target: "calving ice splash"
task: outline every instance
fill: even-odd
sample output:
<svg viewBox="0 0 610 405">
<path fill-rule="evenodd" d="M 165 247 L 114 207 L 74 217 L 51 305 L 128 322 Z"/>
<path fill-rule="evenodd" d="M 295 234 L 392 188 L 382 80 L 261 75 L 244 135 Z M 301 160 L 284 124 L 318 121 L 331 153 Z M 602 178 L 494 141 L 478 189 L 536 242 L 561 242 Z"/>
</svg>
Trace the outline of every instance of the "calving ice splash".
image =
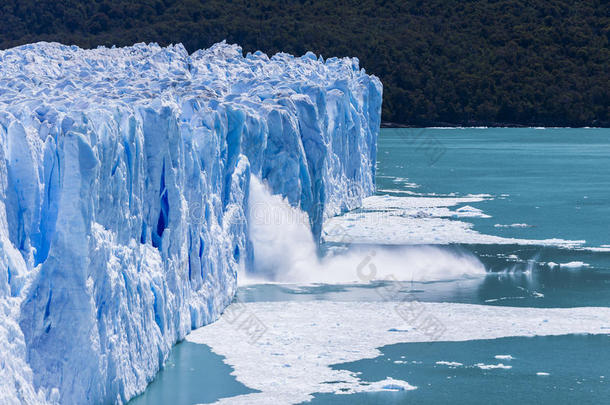
<svg viewBox="0 0 610 405">
<path fill-rule="evenodd" d="M 249 198 L 250 236 L 254 249 L 254 265 L 250 271 L 244 271 L 238 278 L 239 284 L 264 283 L 270 282 L 303 284 L 312 283 L 364 283 L 377 280 L 402 281 L 435 281 L 480 276 L 485 274 L 485 267 L 475 256 L 464 251 L 431 246 L 405 246 L 394 248 L 378 246 L 356 247 L 319 257 L 316 239 L 311 231 L 309 216 L 298 208 L 291 206 L 288 201 L 280 195 L 273 195 L 269 187 L 254 177 L 251 180 Z M 332 229 L 337 241 L 347 245 L 358 240 L 351 238 L 344 228 L 338 227 Z M 384 226 L 386 218 L 382 216 L 367 217 L 370 227 Z"/>
<path fill-rule="evenodd" d="M 374 191 L 376 144 L 380 123 L 382 86 L 378 79 L 360 70 L 357 59 L 319 58 L 310 53 L 297 58 L 283 53 L 270 57 L 260 52 L 244 56 L 238 46 L 221 43 L 189 55 L 181 45 L 163 48 L 153 44 L 121 48 L 85 50 L 52 43 L 38 43 L 0 51 L 0 311 L 0 403 L 122 403 L 143 390 L 165 360 L 172 345 L 193 329 L 216 320 L 236 291 L 237 276 L 265 267 L 277 279 L 282 257 L 275 259 L 264 242 L 264 233 L 251 228 L 251 199 L 264 198 L 280 202 L 306 216 L 305 233 L 290 241 L 302 249 L 303 260 L 290 268 L 286 278 L 301 278 L 314 254 L 324 219 L 361 205 L 362 199 Z M 263 181 L 269 195 L 262 193 Z"/>
</svg>

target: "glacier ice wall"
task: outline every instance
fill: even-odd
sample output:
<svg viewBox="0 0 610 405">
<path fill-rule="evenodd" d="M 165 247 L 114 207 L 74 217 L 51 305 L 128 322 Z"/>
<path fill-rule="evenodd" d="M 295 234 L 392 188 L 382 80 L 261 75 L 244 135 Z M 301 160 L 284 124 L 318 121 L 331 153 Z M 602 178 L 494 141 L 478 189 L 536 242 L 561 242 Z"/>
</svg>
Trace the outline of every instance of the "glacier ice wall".
<svg viewBox="0 0 610 405">
<path fill-rule="evenodd" d="M 155 44 L 121 48 L 85 50 L 53 43 L 38 43 L 0 51 L 0 361 L 0 403 L 122 403 L 141 391 L 157 372 L 173 344 L 192 329 L 215 320 L 234 296 L 237 272 L 251 267 L 255 253 L 248 235 L 248 194 L 251 175 L 265 181 L 273 193 L 283 195 L 291 204 L 307 213 L 314 236 L 319 236 L 323 219 L 359 205 L 363 197 L 373 192 L 376 142 L 380 121 L 382 83 L 359 68 L 357 59 L 321 59 L 310 53 L 298 58 L 282 53 L 270 58 L 259 52 L 244 57 L 240 47 L 221 43 L 189 55 L 181 45 L 162 48 Z"/>
</svg>

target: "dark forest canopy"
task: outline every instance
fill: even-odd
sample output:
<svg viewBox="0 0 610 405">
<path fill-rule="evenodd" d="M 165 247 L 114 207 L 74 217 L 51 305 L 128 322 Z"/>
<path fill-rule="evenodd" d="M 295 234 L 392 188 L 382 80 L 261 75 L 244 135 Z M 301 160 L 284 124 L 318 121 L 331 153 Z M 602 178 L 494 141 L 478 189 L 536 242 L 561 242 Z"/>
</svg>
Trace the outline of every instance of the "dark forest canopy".
<svg viewBox="0 0 610 405">
<path fill-rule="evenodd" d="M 325 56 L 357 56 L 366 70 L 380 77 L 384 85 L 383 121 L 415 125 L 459 124 L 464 125 L 489 125 L 610 126 L 610 2 L 603 0 L 350 0 L 297 1 L 277 0 L 91 0 L 3 0 L 0 6 L 0 47 L 5 48 L 41 40 L 75 44 L 83 47 L 131 45 L 136 42 L 181 43 L 191 52 L 223 40 L 241 45 L 245 51 L 262 50 L 270 54 L 282 51 L 300 55 L 309 50 Z"/>
</svg>

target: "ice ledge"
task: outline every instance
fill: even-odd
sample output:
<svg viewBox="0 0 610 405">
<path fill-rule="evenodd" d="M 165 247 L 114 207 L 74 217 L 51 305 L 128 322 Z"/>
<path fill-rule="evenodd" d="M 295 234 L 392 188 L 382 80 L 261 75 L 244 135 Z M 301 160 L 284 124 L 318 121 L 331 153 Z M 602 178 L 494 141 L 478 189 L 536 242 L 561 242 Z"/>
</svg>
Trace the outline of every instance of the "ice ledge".
<svg viewBox="0 0 610 405">
<path fill-rule="evenodd" d="M 173 344 L 194 328 L 215 320 L 233 297 L 238 269 L 250 266 L 254 253 L 248 235 L 248 198 L 250 174 L 265 180 L 273 191 L 307 212 L 316 238 L 325 217 L 356 206 L 374 189 L 374 166 L 381 107 L 382 83 L 359 68 L 357 59 L 318 58 L 310 53 L 298 58 L 282 53 L 270 58 L 259 52 L 244 56 L 238 46 L 221 43 L 189 55 L 181 45 L 162 48 L 155 44 L 88 50 L 52 43 L 35 43 L 0 52 L 0 311 L 1 367 L 0 400 L 4 403 L 122 403 L 143 390 L 158 370 Z"/>
</svg>

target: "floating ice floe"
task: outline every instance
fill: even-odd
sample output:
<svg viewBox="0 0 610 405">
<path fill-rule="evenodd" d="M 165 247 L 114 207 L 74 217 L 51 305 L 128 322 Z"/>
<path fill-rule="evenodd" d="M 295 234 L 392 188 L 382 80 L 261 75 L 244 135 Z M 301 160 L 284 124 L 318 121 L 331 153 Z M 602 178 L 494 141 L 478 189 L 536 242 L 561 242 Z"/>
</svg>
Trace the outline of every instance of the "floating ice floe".
<svg viewBox="0 0 610 405">
<path fill-rule="evenodd" d="M 584 267 L 589 267 L 589 264 L 585 263 L 581 261 L 571 261 L 573 262 L 563 263 L 559 264 L 560 269 L 561 268 L 576 269 Z"/>
<path fill-rule="evenodd" d="M 505 365 L 502 363 L 494 364 L 490 364 L 478 363 L 474 366 L 483 370 L 502 369 L 510 369 L 513 367 L 509 365 Z"/>
<path fill-rule="evenodd" d="M 436 197 L 375 195 L 364 199 L 362 208 L 327 220 L 324 225 L 322 236 L 326 242 L 341 242 L 396 245 L 432 245 L 457 243 L 468 244 L 511 244 L 556 246 L 568 248 L 579 248 L 587 241 L 581 240 L 546 239 L 542 240 L 509 238 L 479 233 L 473 229 L 473 224 L 456 219 L 463 218 L 488 218 L 484 212 L 469 205 L 454 209 L 449 208 L 484 201 L 493 197 L 485 194 L 462 197 Z"/>
<path fill-rule="evenodd" d="M 369 392 L 392 391 L 409 391 L 417 389 L 417 387 L 409 384 L 405 381 L 399 380 L 389 377 L 386 378 L 386 379 L 368 384 L 361 384 L 353 389 L 339 392 L 341 394 L 349 394 L 357 392 Z"/>
<path fill-rule="evenodd" d="M 219 403 L 234 404 L 292 404 L 310 400 L 315 393 L 359 392 L 371 382 L 364 381 L 361 374 L 351 372 L 332 365 L 381 356 L 378 347 L 399 343 L 490 339 L 513 336 L 555 335 L 577 333 L 606 334 L 610 308 L 563 308 L 559 309 L 506 307 L 445 303 L 417 303 L 417 309 L 423 318 L 435 320 L 436 334 L 420 324 L 410 322 L 401 316 L 401 308 L 408 309 L 409 302 L 336 302 L 326 301 L 292 302 L 268 302 L 238 303 L 238 313 L 243 314 L 243 319 L 235 319 L 235 312 L 229 307 L 229 315 L 212 324 L 194 331 L 186 337 L 188 341 L 209 345 L 214 352 L 225 357 L 225 362 L 234 368 L 234 374 L 238 381 L 261 392 L 223 399 Z M 255 317 L 260 326 L 255 335 L 245 326 L 249 317 Z M 505 364 L 481 364 L 487 370 L 507 368 Z M 391 330 L 402 330 L 398 334 Z"/>
</svg>

